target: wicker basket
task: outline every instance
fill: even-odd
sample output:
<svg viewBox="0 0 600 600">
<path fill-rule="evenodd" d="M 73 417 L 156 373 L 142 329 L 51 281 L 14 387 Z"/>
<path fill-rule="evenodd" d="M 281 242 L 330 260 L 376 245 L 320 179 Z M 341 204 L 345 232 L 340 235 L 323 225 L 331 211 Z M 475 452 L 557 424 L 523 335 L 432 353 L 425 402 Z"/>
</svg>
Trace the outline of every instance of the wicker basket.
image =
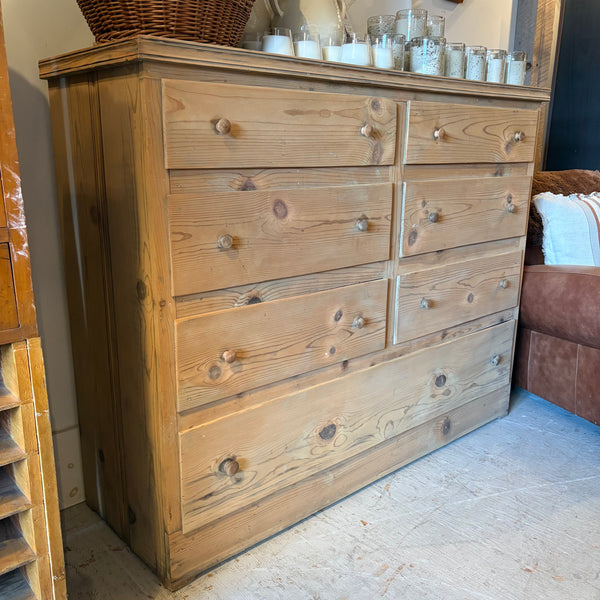
<svg viewBox="0 0 600 600">
<path fill-rule="evenodd" d="M 249 17 L 255 0 L 76 0 L 97 42 L 113 41 L 137 35 L 150 35 L 231 46 L 237 46 L 240 40 Z"/>
</svg>

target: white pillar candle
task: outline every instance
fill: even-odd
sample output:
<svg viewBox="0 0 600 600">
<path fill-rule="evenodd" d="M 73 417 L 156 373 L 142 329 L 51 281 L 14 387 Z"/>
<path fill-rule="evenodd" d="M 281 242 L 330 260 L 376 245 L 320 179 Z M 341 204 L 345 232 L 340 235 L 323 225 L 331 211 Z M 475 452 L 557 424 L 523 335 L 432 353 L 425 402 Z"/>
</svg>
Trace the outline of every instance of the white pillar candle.
<svg viewBox="0 0 600 600">
<path fill-rule="evenodd" d="M 293 55 L 293 49 L 291 40 L 289 36 L 277 35 L 263 35 L 262 50 L 266 52 L 278 54 Z"/>
<path fill-rule="evenodd" d="M 368 43 L 347 43 L 342 45 L 342 51 L 341 62 L 361 66 L 371 66 L 370 47 Z"/>
<path fill-rule="evenodd" d="M 513 85 L 523 85 L 525 77 L 526 69 L 526 61 L 516 61 L 512 60 L 507 62 L 506 71 L 506 83 Z"/>
<path fill-rule="evenodd" d="M 384 69 L 392 69 L 394 66 L 394 61 L 393 52 L 391 47 L 387 48 L 383 47 L 372 46 L 371 50 L 372 56 L 373 66 Z"/>
<path fill-rule="evenodd" d="M 311 40 L 300 40 L 294 42 L 294 50 L 297 57 L 311 58 L 316 59 L 321 59 L 321 55 L 319 45 L 317 41 Z"/>
<path fill-rule="evenodd" d="M 342 54 L 342 46 L 325 46 L 322 48 L 323 60 L 333 62 L 340 62 Z"/>
<path fill-rule="evenodd" d="M 468 54 L 466 62 L 466 71 L 465 78 L 469 80 L 482 81 L 485 79 L 485 68 L 486 64 L 484 55 L 480 54 Z"/>
<path fill-rule="evenodd" d="M 486 81 L 489 82 L 502 83 L 504 80 L 504 65 L 505 63 L 504 58 L 490 58 L 487 63 L 487 72 Z"/>
<path fill-rule="evenodd" d="M 444 73 L 446 77 L 459 78 L 464 78 L 465 73 L 464 60 L 464 52 L 462 48 L 454 48 L 447 46 L 445 52 L 445 66 Z"/>
</svg>

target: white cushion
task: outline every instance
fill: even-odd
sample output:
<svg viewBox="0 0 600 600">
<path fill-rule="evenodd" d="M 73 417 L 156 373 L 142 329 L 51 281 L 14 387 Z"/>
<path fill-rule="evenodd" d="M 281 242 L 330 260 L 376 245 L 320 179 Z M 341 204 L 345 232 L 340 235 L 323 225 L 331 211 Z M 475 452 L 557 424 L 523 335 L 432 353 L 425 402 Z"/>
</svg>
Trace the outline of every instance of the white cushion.
<svg viewBox="0 0 600 600">
<path fill-rule="evenodd" d="M 589 195 L 575 194 L 568 196 L 554 194 L 546 192 L 535 196 L 533 201 L 542 219 L 543 227 L 543 251 L 546 265 L 567 265 L 600 266 L 600 191 Z"/>
</svg>

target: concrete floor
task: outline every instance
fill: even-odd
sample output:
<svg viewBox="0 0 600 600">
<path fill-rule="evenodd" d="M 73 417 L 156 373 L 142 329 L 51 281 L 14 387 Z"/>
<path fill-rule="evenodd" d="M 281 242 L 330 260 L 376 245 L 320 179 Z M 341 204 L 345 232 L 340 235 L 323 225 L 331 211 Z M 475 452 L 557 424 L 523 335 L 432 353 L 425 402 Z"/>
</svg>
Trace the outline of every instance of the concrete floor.
<svg viewBox="0 0 600 600">
<path fill-rule="evenodd" d="M 69 596 L 71 600 L 135 600 L 139 599 L 216 600 L 358 600 L 380 598 L 411 600 L 600 600 L 600 428 L 522 391 L 515 391 L 510 414 L 421 459 L 213 570 L 178 592 L 171 595 L 100 519 L 82 504 L 63 512 Z"/>
</svg>

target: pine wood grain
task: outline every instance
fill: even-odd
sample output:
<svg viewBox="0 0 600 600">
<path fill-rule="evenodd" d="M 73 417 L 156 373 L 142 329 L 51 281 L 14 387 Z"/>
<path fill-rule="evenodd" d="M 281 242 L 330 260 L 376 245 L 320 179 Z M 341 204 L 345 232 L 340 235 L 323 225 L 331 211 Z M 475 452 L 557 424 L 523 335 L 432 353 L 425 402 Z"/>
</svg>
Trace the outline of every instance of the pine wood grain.
<svg viewBox="0 0 600 600">
<path fill-rule="evenodd" d="M 382 98 L 327 94 L 299 91 L 253 88 L 242 86 L 210 84 L 170 80 L 164 80 L 163 85 L 163 97 L 165 132 L 165 165 L 168 169 L 179 168 L 310 167 L 365 165 L 384 165 L 393 163 L 395 156 L 396 108 L 394 103 Z M 221 134 L 216 131 L 216 123 L 225 118 L 230 124 L 231 132 Z M 366 124 L 374 131 L 369 135 L 361 135 L 361 130 Z"/>
<path fill-rule="evenodd" d="M 381 280 L 267 303 L 260 303 L 232 310 L 213 313 L 179 322 L 176 327 L 178 388 L 178 411 L 187 410 L 239 392 L 293 376 L 306 371 L 337 363 L 384 348 L 385 341 L 388 280 Z M 235 353 L 235 359 L 229 364 L 223 357 L 226 352 Z M 355 326 L 354 320 L 363 319 L 362 327 Z"/>
<path fill-rule="evenodd" d="M 401 236 L 402 240 L 401 255 L 406 256 L 505 238 L 511 238 L 525 235 L 527 223 L 530 185 L 530 177 L 465 179 L 404 182 L 404 193 Z"/>
<path fill-rule="evenodd" d="M 396 280 L 395 319 L 395 330 L 394 343 L 409 340 L 493 313 L 518 305 L 522 251 L 492 257 L 479 258 L 435 268 L 403 273 Z"/>
<path fill-rule="evenodd" d="M 508 384 L 514 328 L 514 321 L 444 345 L 428 349 L 304 391 L 278 398 L 187 432 L 180 437 L 183 526 L 184 533 L 261 499 L 278 490 L 359 453 L 476 398 Z M 219 472 L 219 465 L 229 457 L 239 462 L 240 472 L 231 477 Z M 497 366 L 489 362 L 495 354 L 503 357 Z"/>
<path fill-rule="evenodd" d="M 11 518 L 0 520 L 0 575 L 3 575 L 28 563 L 35 560 L 36 556 L 32 549 L 26 543 L 17 527 L 13 523 Z"/>
<path fill-rule="evenodd" d="M 173 295 L 177 296 L 257 282 L 385 260 L 389 258 L 392 184 L 261 192 L 224 192 L 198 196 L 169 195 L 169 224 L 173 286 Z M 230 236 L 231 248 L 218 247 L 221 236 Z M 361 219 L 367 219 L 366 230 L 360 230 L 357 225 Z"/>
<path fill-rule="evenodd" d="M 23 576 L 20 570 L 17 569 L 4 575 L 0 576 L 0 588 L 2 591 L 4 600 L 36 600 L 36 596 L 32 591 L 26 580 Z"/>
<path fill-rule="evenodd" d="M 442 108 L 438 103 L 415 101 L 410 101 L 409 106 L 408 133 L 405 162 L 409 164 L 424 164 L 473 163 L 529 162 L 533 159 L 535 148 L 538 114 L 537 110 L 514 110 L 492 107 L 445 104 Z M 434 137 L 434 132 L 441 128 L 445 131 L 444 136 L 437 141 Z M 515 142 L 514 135 L 518 132 L 522 132 L 526 135 L 523 141 Z"/>
<path fill-rule="evenodd" d="M 0 467 L 20 460 L 26 457 L 25 451 L 16 443 L 8 432 L 4 428 L 0 426 Z"/>
<path fill-rule="evenodd" d="M 16 397 L 0 382 L 0 411 L 7 410 L 14 407 L 19 405 L 19 399 Z"/>
<path fill-rule="evenodd" d="M 4 330 L 17 328 L 19 324 L 18 318 L 16 301 L 9 245 L 1 242 L 0 247 L 0 329 Z"/>
<path fill-rule="evenodd" d="M 0 519 L 3 519 L 11 515 L 28 509 L 31 505 L 28 499 L 18 487 L 14 480 L 10 476 L 5 468 L 0 468 Z"/>
</svg>

